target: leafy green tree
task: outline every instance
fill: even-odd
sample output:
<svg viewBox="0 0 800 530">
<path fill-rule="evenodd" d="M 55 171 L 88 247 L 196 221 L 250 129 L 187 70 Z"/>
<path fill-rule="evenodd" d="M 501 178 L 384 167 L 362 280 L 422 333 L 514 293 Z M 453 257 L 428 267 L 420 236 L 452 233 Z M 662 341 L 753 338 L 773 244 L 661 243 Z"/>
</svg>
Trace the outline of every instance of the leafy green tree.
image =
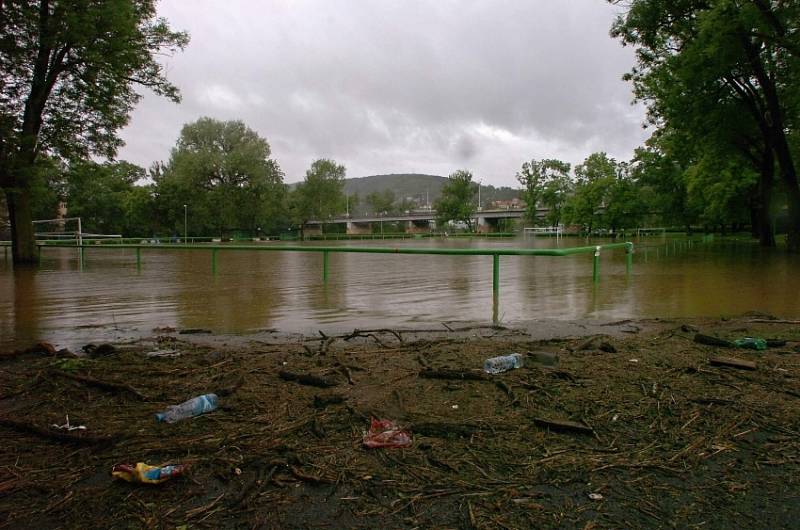
<svg viewBox="0 0 800 530">
<path fill-rule="evenodd" d="M 549 226 L 558 226 L 561 222 L 563 209 L 573 189 L 573 183 L 569 176 L 569 171 L 570 165 L 567 163 L 562 163 L 563 165 L 560 171 L 550 173 L 549 177 L 544 186 L 541 197 L 541 203 L 549 209 L 545 219 Z"/>
<path fill-rule="evenodd" d="M 358 192 L 351 194 L 346 194 L 345 201 L 345 212 L 351 217 L 355 214 L 353 213 L 358 211 L 361 204 L 361 200 L 360 196 Z"/>
<path fill-rule="evenodd" d="M 540 223 L 537 214 L 538 206 L 545 206 L 549 208 L 547 221 L 552 224 L 554 220 L 556 225 L 560 221 L 561 211 L 570 187 L 569 173 L 571 164 L 555 159 L 547 159 L 539 160 L 533 159 L 529 162 L 523 163 L 521 169 L 515 176 L 523 187 L 522 199 L 527 203 L 525 218 L 526 222 L 536 225 Z"/>
<path fill-rule="evenodd" d="M 724 159 L 737 150 L 740 160 L 747 160 L 760 175 L 756 189 L 760 198 L 749 206 L 754 210 L 762 244 L 770 244 L 768 213 L 771 207 L 773 173 L 779 176 L 785 189 L 789 218 L 788 248 L 800 252 L 800 190 L 791 140 L 800 119 L 800 100 L 797 89 L 800 73 L 800 7 L 797 2 L 771 2 L 764 0 L 691 0 L 676 2 L 665 0 L 633 0 L 612 28 L 612 34 L 637 47 L 638 66 L 626 77 L 633 81 L 637 98 L 647 102 L 651 122 L 661 129 L 670 128 L 687 132 L 692 144 L 703 150 L 693 158 L 700 161 L 709 151 L 715 159 Z M 736 171 L 730 175 L 746 175 L 749 171 Z"/>
<path fill-rule="evenodd" d="M 127 123 L 129 114 L 141 97 L 135 85 L 144 86 L 175 101 L 179 99 L 178 90 L 164 77 L 164 68 L 155 56 L 183 48 L 188 42 L 187 34 L 171 31 L 165 20 L 156 16 L 155 0 L 108 0 L 101 2 L 85 0 L 11 0 L 0 4 L 0 35 L 2 39 L 0 98 L 0 186 L 6 194 L 12 233 L 13 259 L 16 264 L 34 263 L 37 259 L 32 223 L 33 185 L 40 157 L 48 156 L 70 160 L 94 154 L 111 157 L 122 142 L 116 132 Z"/>
<path fill-rule="evenodd" d="M 657 225 L 684 226 L 689 233 L 692 226 L 700 220 L 700 212 L 694 203 L 690 205 L 688 188 L 685 175 L 694 155 L 694 147 L 673 129 L 659 131 L 648 140 L 646 146 L 636 150 L 631 169 L 632 175 L 642 189 L 651 219 Z"/>
<path fill-rule="evenodd" d="M 305 176 L 304 181 L 298 184 L 290 196 L 290 208 L 293 220 L 300 225 L 302 231 L 306 223 L 311 220 L 326 221 L 342 211 L 345 202 L 345 198 L 343 193 L 346 170 L 345 166 L 337 164 L 334 160 L 326 159 L 319 159 L 314 161 Z"/>
<path fill-rule="evenodd" d="M 152 208 L 152 200 L 149 187 L 136 186 L 146 175 L 143 168 L 123 161 L 101 164 L 93 162 L 78 162 L 71 164 L 66 174 L 66 191 L 65 195 L 68 217 L 81 217 L 83 229 L 88 232 L 129 236 L 141 236 L 150 232 L 153 219 L 143 215 L 142 209 Z"/>
<path fill-rule="evenodd" d="M 632 175 L 629 164 L 623 162 L 617 164 L 615 176 L 612 182 L 608 185 L 604 201 L 605 207 L 602 217 L 602 226 L 611 230 L 616 238 L 621 229 L 636 228 L 640 225 L 648 210 L 648 205 L 642 188 Z"/>
<path fill-rule="evenodd" d="M 205 117 L 183 127 L 180 136 L 168 162 L 154 179 L 156 183 L 158 198 L 167 226 L 175 233 L 183 233 L 184 203 L 191 217 L 190 233 L 195 235 L 222 234 L 233 232 L 244 232 L 254 235 L 259 231 L 274 232 L 285 223 L 283 207 L 286 193 L 281 169 L 270 156 L 271 152 L 268 142 L 240 121 L 221 121 Z"/>
<path fill-rule="evenodd" d="M 395 206 L 395 211 L 398 213 L 403 213 L 408 212 L 416 208 L 416 204 L 412 199 L 411 201 L 408 197 L 404 197 L 404 198 L 397 202 Z"/>
<path fill-rule="evenodd" d="M 33 175 L 30 184 L 32 208 L 32 218 L 37 219 L 52 219 L 57 217 L 60 207 L 66 196 L 66 173 L 61 161 L 53 157 L 42 156 L 36 162 Z"/>
<path fill-rule="evenodd" d="M 466 170 L 458 170 L 449 176 L 441 191 L 441 195 L 434 205 L 436 212 L 436 225 L 442 227 L 451 221 L 464 222 L 470 232 L 474 232 L 474 215 L 476 210 L 477 185 L 472 181 L 473 177 L 472 173 Z"/>
<path fill-rule="evenodd" d="M 373 214 L 379 214 L 383 213 L 392 214 L 396 213 L 396 198 L 395 194 L 392 190 L 388 189 L 381 192 L 373 192 L 366 195 L 365 200 L 370 207 Z"/>
<path fill-rule="evenodd" d="M 617 171 L 617 163 L 603 152 L 598 152 L 591 155 L 575 168 L 576 181 L 575 192 L 569 199 L 567 205 L 567 217 L 570 222 L 582 225 L 587 232 L 591 234 L 594 229 L 603 227 L 603 210 L 610 196 L 610 192 L 615 182 Z"/>
<path fill-rule="evenodd" d="M 748 203 L 752 191 L 758 180 L 758 174 L 745 166 L 744 171 L 741 162 L 728 158 L 721 159 L 708 152 L 706 156 L 688 168 L 686 174 L 691 208 L 700 211 L 700 220 L 705 226 L 712 227 L 718 226 L 722 232 L 727 224 L 734 227 L 743 225 L 750 221 Z"/>
</svg>

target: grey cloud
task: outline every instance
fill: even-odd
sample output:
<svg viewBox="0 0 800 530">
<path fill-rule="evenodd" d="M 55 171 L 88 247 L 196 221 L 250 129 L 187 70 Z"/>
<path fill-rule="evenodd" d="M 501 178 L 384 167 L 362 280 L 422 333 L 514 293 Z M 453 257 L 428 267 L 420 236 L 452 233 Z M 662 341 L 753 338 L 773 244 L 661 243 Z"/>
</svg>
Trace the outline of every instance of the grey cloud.
<svg viewBox="0 0 800 530">
<path fill-rule="evenodd" d="M 233 0 L 224 4 L 211 0 L 161 2 L 159 11 L 177 28 L 188 29 L 193 40 L 186 52 L 168 59 L 169 76 L 183 91 L 184 101 L 178 108 L 149 94 L 137 110 L 125 135 L 128 145 L 121 154 L 143 164 L 167 158 L 182 123 L 207 115 L 222 119 L 241 119 L 269 140 L 290 181 L 300 179 L 312 159 L 326 155 L 346 164 L 350 177 L 385 172 L 412 171 L 448 173 L 464 164 L 500 184 L 513 184 L 513 175 L 526 158 L 558 157 L 577 163 L 592 150 L 604 150 L 625 159 L 645 136 L 640 127 L 644 112 L 630 105 L 630 87 L 619 79 L 633 65 L 632 53 L 607 36 L 616 9 L 601 0 L 497 1 L 412 0 L 376 2 L 367 0 L 329 1 L 279 1 Z"/>
</svg>

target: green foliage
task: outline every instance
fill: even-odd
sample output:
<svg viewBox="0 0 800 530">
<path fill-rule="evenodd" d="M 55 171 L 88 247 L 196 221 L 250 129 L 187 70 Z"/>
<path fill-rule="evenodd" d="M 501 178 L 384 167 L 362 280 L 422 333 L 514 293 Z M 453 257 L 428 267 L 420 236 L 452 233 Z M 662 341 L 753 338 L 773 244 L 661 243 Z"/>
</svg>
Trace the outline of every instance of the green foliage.
<svg viewBox="0 0 800 530">
<path fill-rule="evenodd" d="M 551 226 L 555 226 L 560 222 L 562 209 L 572 185 L 569 176 L 570 164 L 559 160 L 551 159 L 546 159 L 539 161 L 533 159 L 529 162 L 525 162 L 516 177 L 523 187 L 523 199 L 527 205 L 525 218 L 527 222 L 536 225 L 540 223 L 537 214 L 537 208 L 543 206 L 548 208 L 547 223 Z"/>
<path fill-rule="evenodd" d="M 705 219 L 737 219 L 741 213 L 741 204 L 748 194 L 756 196 L 746 206 L 752 210 L 750 217 L 759 227 L 762 244 L 775 244 L 769 232 L 768 212 L 774 197 L 772 190 L 775 173 L 783 180 L 790 219 L 788 247 L 800 251 L 800 186 L 795 165 L 796 155 L 790 144 L 800 118 L 800 7 L 797 2 L 769 2 L 762 0 L 691 0 L 676 2 L 665 0 L 633 0 L 612 28 L 612 34 L 637 47 L 637 66 L 626 77 L 633 82 L 637 99 L 647 102 L 650 122 L 659 129 L 659 134 L 686 142 L 684 148 L 663 152 L 686 170 L 683 180 L 697 182 L 701 173 L 704 185 L 685 186 L 691 195 L 684 202 Z M 709 170 L 709 160 L 716 161 L 717 169 Z M 759 175 L 755 182 L 752 177 L 753 171 Z M 718 191 L 712 196 L 707 193 L 711 189 Z M 720 209 L 727 203 L 727 214 Z"/>
<path fill-rule="evenodd" d="M 40 157 L 35 163 L 33 175 L 30 182 L 30 187 L 32 199 L 32 215 L 34 219 L 52 219 L 57 217 L 60 205 L 66 195 L 65 171 L 60 162 L 52 157 Z"/>
<path fill-rule="evenodd" d="M 329 159 L 318 159 L 312 163 L 311 167 L 307 171 L 303 182 L 297 185 L 290 195 L 290 209 L 293 221 L 302 226 L 310 220 L 327 220 L 344 211 L 345 197 L 343 193 L 346 168 Z"/>
<path fill-rule="evenodd" d="M 648 206 L 642 198 L 640 185 L 632 178 L 628 163 L 620 163 L 601 152 L 591 154 L 582 164 L 575 167 L 576 181 L 575 193 L 568 200 L 565 208 L 567 220 L 572 223 L 579 224 L 589 233 L 597 229 L 609 229 L 615 232 L 620 229 L 637 227 L 648 210 Z"/>
<path fill-rule="evenodd" d="M 153 207 L 152 190 L 150 186 L 137 186 L 136 183 L 145 177 L 145 169 L 123 161 L 100 164 L 92 162 L 78 162 L 71 164 L 66 174 L 66 187 L 65 198 L 69 217 L 81 217 L 83 230 L 90 233 L 119 234 L 128 237 L 146 235 L 152 233 L 154 219 L 149 213 Z"/>
<path fill-rule="evenodd" d="M 260 232 L 276 233 L 286 222 L 283 208 L 286 190 L 283 181 L 283 174 L 276 162 L 270 158 L 270 145 L 241 121 L 220 121 L 209 118 L 202 118 L 195 122 L 184 126 L 167 166 L 159 169 L 154 177 L 160 212 L 166 227 L 176 233 L 183 233 L 184 204 L 188 210 L 190 235 L 226 234 L 244 232 L 254 235 Z"/>
<path fill-rule="evenodd" d="M 434 205 L 437 212 L 436 225 L 443 228 L 450 221 L 463 222 L 470 232 L 474 231 L 474 222 L 473 218 L 476 211 L 477 186 L 472 182 L 473 174 L 466 170 L 459 170 L 449 175 L 447 182 L 442 189 L 441 195 Z"/>
<path fill-rule="evenodd" d="M 708 226 L 745 224 L 750 221 L 748 201 L 752 190 L 758 179 L 758 175 L 752 170 L 742 170 L 742 165 L 731 159 L 717 159 L 711 153 L 686 170 L 686 178 L 690 195 L 690 206 L 700 212 L 700 221 Z"/>
<path fill-rule="evenodd" d="M 381 214 L 393 214 L 397 212 L 396 197 L 394 193 L 390 188 L 381 192 L 373 192 L 368 194 L 365 198 L 366 203 L 368 204 L 371 211 L 374 215 Z"/>
<path fill-rule="evenodd" d="M 155 57 L 182 49 L 188 42 L 187 34 L 171 31 L 165 19 L 156 17 L 155 0 L 109 0 L 101 2 L 85 0 L 38 1 L 13 1 L 0 3 L 0 38 L 3 42 L 0 57 L 0 187 L 6 190 L 15 229 L 12 235 L 15 262 L 33 262 L 36 258 L 31 226 L 33 181 L 36 177 L 37 159 L 43 155 L 69 160 L 83 158 L 92 153 L 110 158 L 122 143 L 116 132 L 127 123 L 130 112 L 141 97 L 136 84 L 178 101 L 178 90 L 166 80 L 162 63 Z"/>
</svg>

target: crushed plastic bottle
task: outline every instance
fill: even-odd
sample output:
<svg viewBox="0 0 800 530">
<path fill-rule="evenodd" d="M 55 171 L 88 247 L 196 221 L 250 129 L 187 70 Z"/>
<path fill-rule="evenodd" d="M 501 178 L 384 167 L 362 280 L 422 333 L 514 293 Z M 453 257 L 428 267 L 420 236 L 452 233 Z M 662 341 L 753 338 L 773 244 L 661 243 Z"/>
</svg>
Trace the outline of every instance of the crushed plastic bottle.
<svg viewBox="0 0 800 530">
<path fill-rule="evenodd" d="M 189 465 L 177 465 L 153 466 L 140 462 L 135 465 L 131 464 L 117 464 L 112 467 L 112 476 L 129 482 L 133 482 L 149 484 L 158 484 L 183 474 Z"/>
<path fill-rule="evenodd" d="M 218 405 L 218 398 L 216 394 L 211 393 L 196 397 L 178 405 L 169 406 L 166 410 L 155 415 L 157 421 L 161 422 L 174 423 L 181 420 L 200 415 L 215 410 Z"/>
<path fill-rule="evenodd" d="M 746 338 L 735 340 L 734 345 L 739 348 L 752 349 L 760 351 L 767 349 L 767 341 L 761 338 L 745 337 Z"/>
<path fill-rule="evenodd" d="M 523 356 L 518 353 L 508 355 L 500 356 L 487 359 L 484 364 L 484 372 L 491 374 L 498 374 L 513 369 L 521 368 L 524 365 Z"/>
</svg>

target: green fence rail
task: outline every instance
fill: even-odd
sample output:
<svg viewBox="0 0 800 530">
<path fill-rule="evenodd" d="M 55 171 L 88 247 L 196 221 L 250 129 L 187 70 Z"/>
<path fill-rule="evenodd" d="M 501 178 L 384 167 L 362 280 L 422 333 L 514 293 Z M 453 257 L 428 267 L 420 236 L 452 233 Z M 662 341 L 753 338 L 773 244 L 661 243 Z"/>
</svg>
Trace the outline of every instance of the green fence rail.
<svg viewBox="0 0 800 530">
<path fill-rule="evenodd" d="M 603 250 L 626 249 L 626 272 L 631 273 L 634 248 L 633 242 L 566 248 L 533 249 L 517 248 L 447 249 L 443 248 L 373 247 L 347 247 L 283 245 L 231 245 L 209 244 L 130 244 L 117 243 L 107 245 L 89 244 L 77 245 L 64 242 L 50 242 L 37 244 L 40 255 L 43 248 L 77 248 L 79 252 L 80 268 L 84 267 L 87 250 L 111 250 L 130 249 L 135 250 L 137 272 L 142 270 L 142 251 L 210 251 L 212 275 L 218 272 L 217 258 L 219 251 L 294 252 L 315 252 L 322 253 L 322 281 L 327 283 L 329 276 L 329 253 L 399 254 L 414 255 L 487 256 L 492 256 L 492 287 L 493 297 L 492 320 L 497 323 L 499 306 L 499 273 L 501 256 L 544 256 L 559 257 L 583 254 L 593 254 L 593 282 L 600 281 L 600 255 Z"/>
</svg>

